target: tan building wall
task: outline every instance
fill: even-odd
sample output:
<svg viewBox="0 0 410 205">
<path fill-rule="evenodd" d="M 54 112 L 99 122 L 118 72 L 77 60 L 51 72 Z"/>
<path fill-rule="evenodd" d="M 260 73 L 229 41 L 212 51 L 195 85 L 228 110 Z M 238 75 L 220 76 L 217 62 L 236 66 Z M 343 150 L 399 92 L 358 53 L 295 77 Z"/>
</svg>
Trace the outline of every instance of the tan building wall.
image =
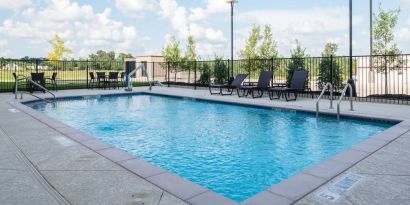
<svg viewBox="0 0 410 205">
<path fill-rule="evenodd" d="M 146 68 L 148 77 L 144 77 L 143 75 L 143 71 L 137 71 L 136 75 L 136 79 L 139 80 L 154 80 L 165 81 L 166 69 L 163 68 L 163 62 L 164 60 L 162 56 L 158 56 L 151 55 L 147 56 L 138 56 L 134 58 L 128 58 L 124 60 L 127 61 L 133 61 L 137 63 L 137 65 L 143 63 Z"/>
</svg>

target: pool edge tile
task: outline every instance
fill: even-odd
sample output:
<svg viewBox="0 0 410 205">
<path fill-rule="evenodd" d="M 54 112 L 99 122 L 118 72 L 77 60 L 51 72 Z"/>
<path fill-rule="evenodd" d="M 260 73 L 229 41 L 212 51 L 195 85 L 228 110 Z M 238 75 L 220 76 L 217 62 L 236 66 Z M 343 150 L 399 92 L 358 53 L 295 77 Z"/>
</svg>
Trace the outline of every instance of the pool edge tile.
<svg viewBox="0 0 410 205">
<path fill-rule="evenodd" d="M 351 164 L 333 160 L 329 159 L 321 162 L 313 166 L 306 168 L 302 173 L 308 174 L 328 180 L 332 179 L 333 178 L 351 167 Z"/>
<path fill-rule="evenodd" d="M 202 193 L 191 198 L 186 201 L 193 205 L 239 205 L 239 203 L 233 201 L 223 196 L 211 191 L 207 191 L 203 193 Z"/>
<path fill-rule="evenodd" d="M 174 174 L 167 171 L 161 174 L 153 176 L 146 178 L 148 181 L 169 192 L 185 201 L 196 196 L 208 191 L 209 190 L 192 182 Z"/>
<path fill-rule="evenodd" d="M 308 174 L 304 173 L 300 173 L 288 179 L 283 181 L 280 183 L 269 188 L 268 191 L 280 196 L 282 196 L 289 199 L 290 200 L 295 201 L 299 199 L 307 194 L 311 192 L 329 180 L 326 180 L 326 179 Z"/>
<path fill-rule="evenodd" d="M 98 150 L 96 152 L 105 157 L 116 163 L 127 160 L 134 159 L 135 157 L 135 156 L 114 147 L 109 147 L 109 148 Z"/>
<path fill-rule="evenodd" d="M 264 191 L 248 199 L 241 203 L 241 205 L 288 205 L 293 203 L 294 201 L 287 198 L 268 191 Z"/>
<path fill-rule="evenodd" d="M 167 172 L 167 171 L 155 165 L 145 161 L 138 158 L 133 158 L 135 159 L 131 159 L 120 162 L 119 164 L 123 167 L 132 172 L 142 177 L 142 178 L 146 178 L 154 176 Z"/>
</svg>

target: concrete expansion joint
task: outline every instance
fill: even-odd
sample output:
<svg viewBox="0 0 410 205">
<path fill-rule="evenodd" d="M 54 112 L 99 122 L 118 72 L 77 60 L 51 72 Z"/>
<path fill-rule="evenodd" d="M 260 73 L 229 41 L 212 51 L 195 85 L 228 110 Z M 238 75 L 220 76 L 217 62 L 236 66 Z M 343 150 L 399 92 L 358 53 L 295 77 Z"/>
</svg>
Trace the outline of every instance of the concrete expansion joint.
<svg viewBox="0 0 410 205">
<path fill-rule="evenodd" d="M 6 143 L 11 150 L 15 153 L 16 157 L 22 162 L 23 162 L 28 171 L 35 180 L 38 181 L 42 188 L 44 188 L 55 200 L 58 204 L 64 205 L 68 205 L 70 204 L 53 186 L 48 182 L 27 157 L 21 150 L 9 135 L 8 136 L 4 129 L 0 127 L 0 135 L 6 136 L 5 137 L 5 139 Z"/>
</svg>

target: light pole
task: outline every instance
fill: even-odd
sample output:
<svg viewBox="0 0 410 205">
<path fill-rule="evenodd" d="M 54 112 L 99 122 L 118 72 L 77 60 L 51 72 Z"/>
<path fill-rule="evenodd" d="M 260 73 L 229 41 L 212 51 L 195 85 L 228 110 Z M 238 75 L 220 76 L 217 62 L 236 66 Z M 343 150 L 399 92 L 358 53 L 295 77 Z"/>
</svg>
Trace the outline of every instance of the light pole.
<svg viewBox="0 0 410 205">
<path fill-rule="evenodd" d="M 370 71 L 372 70 L 372 66 L 373 64 L 372 60 L 373 56 L 373 5 L 372 1 L 374 0 L 370 0 Z"/>
<path fill-rule="evenodd" d="M 233 54 L 234 56 L 233 51 L 234 53 L 233 48 L 233 24 L 234 8 L 234 4 L 238 2 L 238 0 L 227 0 L 226 2 L 230 4 L 231 6 L 231 63 L 230 67 L 232 76 L 233 74 L 233 61 L 234 59 Z M 230 72 L 228 68 L 228 79 L 230 76 Z"/>
</svg>

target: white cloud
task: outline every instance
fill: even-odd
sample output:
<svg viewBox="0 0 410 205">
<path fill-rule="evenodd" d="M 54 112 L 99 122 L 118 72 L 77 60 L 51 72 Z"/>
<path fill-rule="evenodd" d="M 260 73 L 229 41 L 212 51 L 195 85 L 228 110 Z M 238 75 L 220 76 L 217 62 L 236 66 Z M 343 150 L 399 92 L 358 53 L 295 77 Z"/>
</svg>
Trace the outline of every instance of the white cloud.
<svg viewBox="0 0 410 205">
<path fill-rule="evenodd" d="M 111 19 L 111 9 L 107 9 L 97 14 L 90 5 L 80 5 L 69 0 L 52 0 L 48 6 L 42 10 L 37 10 L 33 8 L 28 8 L 21 13 L 23 18 L 17 19 L 5 19 L 0 27 L 0 34 L 7 36 L 25 38 L 33 45 L 37 45 L 44 55 L 49 48 L 44 48 L 47 43 L 47 39 L 51 38 L 56 33 L 66 40 L 67 46 L 73 48 L 75 57 L 86 57 L 91 51 L 95 51 L 99 49 L 108 50 L 114 50 L 118 52 L 131 52 L 137 50 L 136 45 L 140 44 L 144 39 L 139 36 L 137 30 L 134 26 L 125 26 L 122 22 Z"/>
<path fill-rule="evenodd" d="M 410 0 L 400 0 L 400 5 L 402 5 L 406 7 L 410 7 Z"/>
<path fill-rule="evenodd" d="M 115 0 L 115 4 L 117 9 L 121 11 L 123 13 L 129 15 L 138 17 L 142 16 L 145 12 L 154 10 L 156 6 L 156 1 L 154 0 Z"/>
<path fill-rule="evenodd" d="M 226 13 L 229 11 L 230 7 L 230 5 L 223 0 L 207 0 L 207 4 L 205 8 L 199 8 L 201 7 L 191 9 L 191 13 L 189 16 L 189 20 L 194 21 L 199 21 L 204 20 L 214 14 L 219 13 Z"/>
<path fill-rule="evenodd" d="M 8 43 L 8 41 L 6 40 L 0 40 L 0 47 L 3 47 L 7 45 Z"/>
<path fill-rule="evenodd" d="M 29 0 L 0 0 L 0 8 L 7 9 L 18 9 L 27 6 L 31 5 L 33 3 Z"/>
<path fill-rule="evenodd" d="M 185 42 L 187 34 L 190 34 L 196 39 L 197 43 L 197 50 L 200 55 L 215 55 L 215 53 L 220 52 L 222 47 L 226 47 L 225 44 L 226 40 L 224 34 L 221 30 L 211 28 L 204 20 L 206 18 L 200 19 L 196 17 L 193 19 L 187 16 L 198 16 L 198 14 L 192 14 L 198 10 L 204 11 L 204 15 L 206 15 L 208 9 L 214 9 L 214 12 L 224 9 L 219 6 L 226 4 L 214 3 L 216 2 L 220 2 L 222 1 L 209 0 L 205 9 L 199 8 L 192 9 L 189 11 L 184 7 L 179 5 L 175 0 L 160 0 L 160 10 L 159 14 L 164 18 L 170 21 L 172 27 L 177 33 L 177 37 L 182 41 L 180 42 Z"/>
<path fill-rule="evenodd" d="M 299 39 L 303 45 L 311 55 L 320 55 L 326 42 L 337 40 L 337 42 L 343 43 L 347 42 L 344 36 L 349 31 L 348 9 L 344 7 L 310 7 L 312 8 L 281 10 L 277 9 L 265 10 L 258 10 L 245 12 L 237 14 L 236 21 L 240 25 L 246 25 L 243 30 L 238 29 L 235 33 L 240 38 L 246 39 L 250 25 L 255 24 L 263 25 L 268 24 L 272 24 L 272 31 L 274 38 L 278 41 L 278 45 L 280 53 L 286 56 L 288 56 L 295 39 Z M 353 23 L 357 25 L 361 24 L 363 21 L 362 17 L 358 16 L 354 16 Z M 343 44 L 338 45 L 342 54 L 348 48 Z"/>
</svg>

